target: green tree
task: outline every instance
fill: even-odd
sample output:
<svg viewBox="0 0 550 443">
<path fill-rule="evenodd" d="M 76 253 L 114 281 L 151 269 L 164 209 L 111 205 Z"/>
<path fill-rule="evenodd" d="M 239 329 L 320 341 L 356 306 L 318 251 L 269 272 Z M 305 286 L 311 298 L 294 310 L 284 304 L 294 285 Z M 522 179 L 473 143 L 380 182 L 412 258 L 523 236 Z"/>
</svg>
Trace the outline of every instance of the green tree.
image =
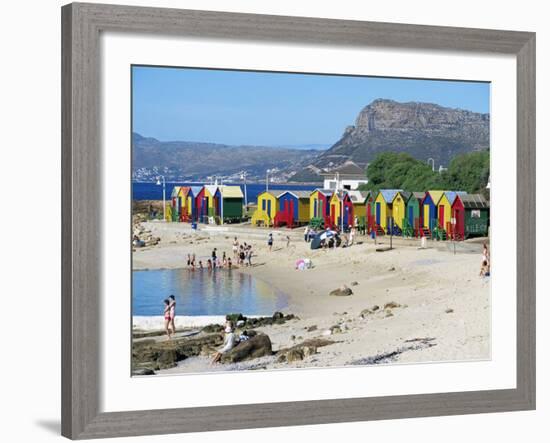
<svg viewBox="0 0 550 443">
<path fill-rule="evenodd" d="M 368 184 L 360 186 L 360 190 L 403 189 L 409 191 L 426 191 L 432 189 L 463 191 L 471 193 L 481 193 L 488 197 L 486 186 L 489 177 L 490 165 L 489 150 L 458 155 L 452 160 L 447 171 L 441 173 L 432 171 L 431 167 L 426 163 L 418 160 L 406 153 L 386 152 L 378 155 L 369 165 L 367 170 Z"/>
</svg>

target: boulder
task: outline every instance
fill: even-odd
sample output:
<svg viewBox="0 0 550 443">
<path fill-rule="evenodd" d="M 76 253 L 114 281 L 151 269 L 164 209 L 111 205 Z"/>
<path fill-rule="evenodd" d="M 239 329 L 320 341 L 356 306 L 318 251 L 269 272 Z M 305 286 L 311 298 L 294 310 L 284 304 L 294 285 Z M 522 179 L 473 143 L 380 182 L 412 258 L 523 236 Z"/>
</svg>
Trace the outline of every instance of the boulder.
<svg viewBox="0 0 550 443">
<path fill-rule="evenodd" d="M 387 303 L 384 305 L 384 309 L 391 309 L 400 307 L 401 305 L 397 303 L 392 301 L 392 302 Z"/>
<path fill-rule="evenodd" d="M 273 354 L 271 341 L 268 335 L 262 334 L 257 334 L 249 339 L 241 342 L 231 350 L 223 355 L 221 359 L 221 363 L 234 363 L 266 356 L 269 356 Z"/>
<path fill-rule="evenodd" d="M 277 352 L 277 362 L 287 362 L 300 361 L 309 356 L 316 354 L 318 348 L 329 345 L 334 343 L 333 341 L 319 338 L 310 339 L 289 348 L 282 349 Z"/>
<path fill-rule="evenodd" d="M 349 288 L 346 286 L 344 286 L 340 288 L 334 290 L 329 293 L 330 296 L 349 296 L 353 294 L 353 291 Z"/>
</svg>

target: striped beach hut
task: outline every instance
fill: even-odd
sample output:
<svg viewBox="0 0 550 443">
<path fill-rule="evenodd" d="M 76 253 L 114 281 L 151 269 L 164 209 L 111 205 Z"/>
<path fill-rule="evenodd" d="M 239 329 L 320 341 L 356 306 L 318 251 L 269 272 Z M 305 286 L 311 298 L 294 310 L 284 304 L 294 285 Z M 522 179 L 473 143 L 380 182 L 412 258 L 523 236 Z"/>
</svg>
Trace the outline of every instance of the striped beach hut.
<svg viewBox="0 0 550 443">
<path fill-rule="evenodd" d="M 218 210 L 220 206 L 219 201 L 216 197 L 216 193 L 218 189 L 218 185 L 204 185 L 204 198 L 206 199 L 207 207 L 207 215 L 210 217 L 215 217 L 220 215 Z"/>
<path fill-rule="evenodd" d="M 377 196 L 377 192 L 371 191 L 366 191 L 365 203 L 366 221 L 367 227 L 369 234 L 375 227 L 375 200 Z"/>
<path fill-rule="evenodd" d="M 349 190 L 351 191 L 346 191 L 349 196 L 351 201 L 353 205 L 354 217 L 364 220 L 366 219 L 366 200 L 369 193 L 365 191 L 353 190 Z"/>
<path fill-rule="evenodd" d="M 199 220 L 199 211 L 197 205 L 197 198 L 199 193 L 201 192 L 202 188 L 201 186 L 191 186 L 187 196 L 188 202 L 188 207 L 190 208 L 190 212 L 191 220 L 195 221 Z"/>
<path fill-rule="evenodd" d="M 403 191 L 400 189 L 385 189 L 379 191 L 375 199 L 374 217 L 376 226 L 381 228 L 385 232 L 387 232 L 388 226 L 388 217 L 392 216 L 392 202 L 398 192 Z"/>
<path fill-rule="evenodd" d="M 272 226 L 276 214 L 278 209 L 278 197 L 286 191 L 284 190 L 271 190 L 269 191 L 265 191 L 259 194 L 257 198 L 257 207 L 251 219 L 251 224 L 254 226 L 264 225 L 265 226 Z"/>
<path fill-rule="evenodd" d="M 486 199 L 481 194 L 465 194 L 461 193 L 456 196 L 452 205 L 452 217 L 456 220 L 453 236 L 454 240 L 463 240 L 469 237 L 476 236 L 488 236 L 490 213 L 490 206 Z"/>
<path fill-rule="evenodd" d="M 179 214 L 181 206 L 181 202 L 178 198 L 178 196 L 181 186 L 174 186 L 171 193 L 170 208 L 170 221 L 178 221 L 179 217 Z"/>
<path fill-rule="evenodd" d="M 189 221 L 191 210 L 189 203 L 188 195 L 190 191 L 190 187 L 186 186 L 180 186 L 177 193 L 176 198 L 177 216 L 177 220 L 181 222 Z"/>
<path fill-rule="evenodd" d="M 411 197 L 411 193 L 406 191 L 398 191 L 392 201 L 392 215 L 395 223 L 401 231 L 408 226 L 406 218 L 406 209 L 407 203 L 410 197 Z"/>
<path fill-rule="evenodd" d="M 291 191 L 286 191 L 279 195 L 278 200 L 278 210 L 274 219 L 274 226 L 280 226 L 285 225 L 288 227 L 304 224 L 309 222 L 310 204 L 310 191 L 293 190 Z"/>
<path fill-rule="evenodd" d="M 330 201 L 333 191 L 329 189 L 316 189 L 310 193 L 310 220 L 315 219 L 321 219 L 326 227 L 331 226 L 330 217 Z"/>
<path fill-rule="evenodd" d="M 448 236 L 450 236 L 452 232 L 452 205 L 456 199 L 457 195 L 464 195 L 467 193 L 459 191 L 445 191 L 441 197 L 438 203 L 438 227 L 445 230 Z"/>
<path fill-rule="evenodd" d="M 214 211 L 221 218 L 222 223 L 229 222 L 239 222 L 243 219 L 244 196 L 240 186 L 219 185 L 214 196 Z"/>
<path fill-rule="evenodd" d="M 330 218 L 332 226 L 337 226 L 345 230 L 346 229 L 353 225 L 354 219 L 354 208 L 350 196 L 347 191 L 338 191 L 334 192 L 330 200 Z"/>
<path fill-rule="evenodd" d="M 206 195 L 206 189 L 204 186 L 199 188 L 198 192 L 194 194 L 196 212 L 193 215 L 193 219 L 200 222 L 206 222 L 208 217 L 208 205 L 209 207 L 208 199 Z"/>
<path fill-rule="evenodd" d="M 407 222 L 408 226 L 412 227 L 414 231 L 414 235 L 418 237 L 421 235 L 422 217 L 422 204 L 425 194 L 424 192 L 412 192 L 410 197 L 407 202 L 406 210 L 406 214 Z"/>
<path fill-rule="evenodd" d="M 440 200 L 444 193 L 444 191 L 436 190 L 426 191 L 423 203 L 423 211 L 422 215 L 423 221 L 423 227 L 431 231 L 438 227 L 438 204 Z"/>
</svg>

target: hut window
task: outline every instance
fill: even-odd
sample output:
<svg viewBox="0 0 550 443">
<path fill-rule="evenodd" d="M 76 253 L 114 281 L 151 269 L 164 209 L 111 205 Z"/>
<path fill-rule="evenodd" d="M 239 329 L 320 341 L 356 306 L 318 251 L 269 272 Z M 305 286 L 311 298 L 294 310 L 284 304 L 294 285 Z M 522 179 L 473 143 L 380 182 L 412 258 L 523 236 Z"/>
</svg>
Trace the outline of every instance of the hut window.
<svg viewBox="0 0 550 443">
<path fill-rule="evenodd" d="M 480 210 L 472 210 L 471 213 L 471 217 L 474 218 L 480 218 L 481 214 L 480 215 Z"/>
</svg>

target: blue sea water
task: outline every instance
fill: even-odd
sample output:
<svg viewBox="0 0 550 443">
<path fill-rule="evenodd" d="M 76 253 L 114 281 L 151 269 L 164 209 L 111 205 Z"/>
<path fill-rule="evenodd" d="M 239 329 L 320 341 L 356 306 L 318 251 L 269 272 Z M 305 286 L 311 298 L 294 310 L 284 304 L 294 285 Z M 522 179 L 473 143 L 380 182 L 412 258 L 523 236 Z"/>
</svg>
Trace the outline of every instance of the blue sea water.
<svg viewBox="0 0 550 443">
<path fill-rule="evenodd" d="M 214 270 L 165 269 L 161 270 L 147 270 L 133 271 L 132 282 L 132 312 L 134 316 L 158 316 L 163 315 L 163 300 L 172 294 L 176 297 L 177 315 L 190 316 L 211 316 L 226 315 L 232 313 L 241 313 L 247 315 L 271 315 L 287 306 L 287 300 L 284 294 L 277 291 L 261 280 L 253 276 L 236 271 L 224 269 Z"/>
<path fill-rule="evenodd" d="M 162 200 L 162 186 L 155 183 L 132 182 L 132 200 Z M 265 191 L 265 184 L 247 184 L 246 187 L 248 203 L 256 203 L 258 194 Z M 320 186 L 310 185 L 297 185 L 275 184 L 270 184 L 269 189 L 309 190 L 313 190 Z M 169 199 L 172 190 L 174 186 L 196 186 L 201 184 L 193 183 L 166 183 L 166 198 Z M 244 195 L 244 185 L 238 184 L 241 188 Z"/>
</svg>

